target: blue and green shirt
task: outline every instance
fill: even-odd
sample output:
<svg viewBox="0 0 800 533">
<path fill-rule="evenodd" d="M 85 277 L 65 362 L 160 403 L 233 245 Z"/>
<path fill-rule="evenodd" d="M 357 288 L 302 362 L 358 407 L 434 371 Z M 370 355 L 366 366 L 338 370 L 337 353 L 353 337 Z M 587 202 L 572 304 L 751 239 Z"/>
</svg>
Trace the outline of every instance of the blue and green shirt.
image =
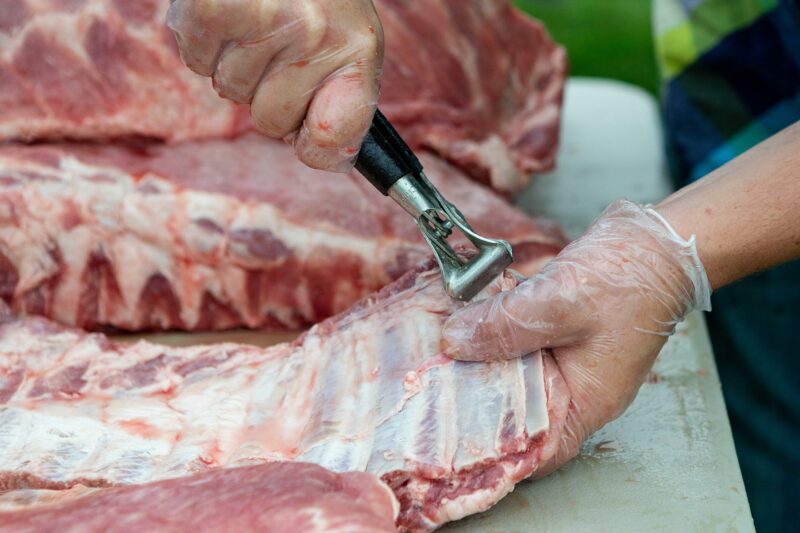
<svg viewBox="0 0 800 533">
<path fill-rule="evenodd" d="M 654 20 L 657 56 L 662 80 L 662 105 L 671 170 L 677 187 L 695 181 L 796 121 L 800 120 L 800 0 L 654 0 Z M 800 262 L 796 261 L 721 289 L 713 298 L 713 310 L 707 317 L 742 471 L 758 531 L 800 531 L 797 510 L 800 506 Z"/>
<path fill-rule="evenodd" d="M 800 119 L 800 11 L 797 0 L 656 0 L 654 8 L 658 60 L 663 82 L 663 107 L 676 178 L 685 182 L 696 180 L 796 121 Z"/>
</svg>

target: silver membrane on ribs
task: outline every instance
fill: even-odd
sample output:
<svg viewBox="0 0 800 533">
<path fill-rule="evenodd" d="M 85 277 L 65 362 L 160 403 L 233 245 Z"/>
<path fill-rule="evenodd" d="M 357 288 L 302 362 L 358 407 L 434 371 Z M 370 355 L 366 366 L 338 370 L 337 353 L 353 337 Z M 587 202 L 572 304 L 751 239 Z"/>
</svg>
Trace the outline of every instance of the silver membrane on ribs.
<svg viewBox="0 0 800 533">
<path fill-rule="evenodd" d="M 319 324 L 295 342 L 266 349 L 230 344 L 173 349 L 146 343 L 115 345 L 102 336 L 64 328 L 42 319 L 6 317 L 0 329 L 0 445 L 0 486 L 8 491 L 2 499 L 6 508 L 20 505 L 15 490 L 28 490 L 27 504 L 36 504 L 35 489 L 60 490 L 76 487 L 136 484 L 194 474 L 208 469 L 271 461 L 294 460 L 316 463 L 337 472 L 366 471 L 381 477 L 393 489 L 401 507 L 398 525 L 408 530 L 424 530 L 490 507 L 548 458 L 564 418 L 568 395 L 548 358 L 538 354 L 515 360 L 490 363 L 457 363 L 440 354 L 441 326 L 456 305 L 444 294 L 437 271 L 420 268 L 353 306 L 349 311 Z M 500 284 L 511 287 L 516 279 L 507 274 Z"/>
</svg>

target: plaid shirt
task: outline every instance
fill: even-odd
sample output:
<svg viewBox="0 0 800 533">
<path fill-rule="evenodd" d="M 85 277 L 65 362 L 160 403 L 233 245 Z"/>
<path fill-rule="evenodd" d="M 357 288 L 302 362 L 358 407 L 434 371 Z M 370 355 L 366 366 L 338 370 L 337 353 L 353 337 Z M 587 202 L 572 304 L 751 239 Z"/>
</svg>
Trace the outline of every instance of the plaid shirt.
<svg viewBox="0 0 800 533">
<path fill-rule="evenodd" d="M 654 0 L 656 47 L 663 84 L 663 109 L 670 164 L 677 186 L 697 180 L 800 118 L 800 0 Z M 706 315 L 741 467 L 757 531 L 800 531 L 797 513 L 800 503 L 800 386 L 800 261 L 793 262 L 725 287 L 713 296 L 713 312 Z"/>
<path fill-rule="evenodd" d="M 663 106 L 673 172 L 681 184 L 698 179 L 794 122 L 800 119 L 800 8 L 795 0 L 656 0 L 654 7 L 657 53 L 663 81 Z"/>
</svg>

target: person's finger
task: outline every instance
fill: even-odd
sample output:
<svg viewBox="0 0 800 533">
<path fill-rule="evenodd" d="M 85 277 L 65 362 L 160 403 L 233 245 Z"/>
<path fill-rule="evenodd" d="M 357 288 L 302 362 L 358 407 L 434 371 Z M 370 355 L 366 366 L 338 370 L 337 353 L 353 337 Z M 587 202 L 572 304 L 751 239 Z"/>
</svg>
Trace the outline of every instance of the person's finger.
<svg viewBox="0 0 800 533">
<path fill-rule="evenodd" d="M 540 479 L 545 477 L 578 455 L 582 443 L 588 436 L 583 428 L 573 415 L 573 411 L 568 411 L 564 422 L 559 430 L 553 433 L 557 437 L 546 444 L 551 449 L 546 453 L 542 452 L 544 459 L 533 475 L 533 479 Z"/>
<path fill-rule="evenodd" d="M 343 172 L 349 170 L 372 120 L 377 104 L 379 93 L 380 66 L 382 61 L 382 36 L 379 31 L 373 29 L 360 38 L 350 42 L 350 48 L 354 51 L 347 65 L 330 75 L 316 92 L 301 128 L 294 139 L 295 150 L 299 158 L 310 167 Z"/>
<path fill-rule="evenodd" d="M 284 39 L 266 38 L 253 43 L 247 43 L 229 47 L 222 53 L 213 76 L 214 89 L 223 97 L 244 104 L 252 103 L 257 88 L 270 64 L 274 59 L 288 44 Z"/>
<path fill-rule="evenodd" d="M 251 110 L 256 127 L 270 137 L 282 137 L 298 128 L 301 121 L 295 117 L 298 107 L 304 112 L 316 86 L 320 84 L 330 70 L 339 67 L 335 57 L 318 60 L 310 54 L 319 47 L 326 34 L 327 18 L 318 5 L 306 1 L 294 6 L 292 16 L 280 16 L 266 8 L 250 11 L 269 31 L 263 34 L 250 34 L 241 28 L 237 30 L 247 34 L 240 36 L 222 53 L 213 76 L 214 86 L 220 95 L 240 103 L 255 103 Z M 295 125 L 289 129 L 282 127 L 286 122 Z M 269 24 L 273 21 L 281 23 L 276 26 Z"/>
<path fill-rule="evenodd" d="M 256 128 L 265 135 L 275 138 L 283 138 L 298 130 L 316 90 L 324 81 L 330 72 L 345 64 L 348 58 L 337 46 L 328 47 L 322 46 L 328 32 L 329 18 L 321 7 L 311 2 L 297 3 L 293 8 L 292 23 L 286 23 L 273 31 L 269 38 L 271 45 L 270 61 L 261 70 L 260 82 L 254 88 L 251 105 L 251 114 Z"/>
<path fill-rule="evenodd" d="M 540 450 L 540 465 L 534 474 L 535 478 L 544 477 L 578 453 L 581 444 L 586 435 L 583 429 L 576 421 L 572 415 L 571 387 L 565 380 L 551 351 L 544 349 L 541 353 L 543 367 L 543 371 L 548 400 L 548 412 L 550 416 L 548 434 L 549 438 L 544 439 L 543 446 Z"/>
<path fill-rule="evenodd" d="M 504 359 L 522 356 L 541 348 L 548 348 L 571 344 L 584 338 L 590 325 L 586 304 L 581 296 L 580 288 L 564 282 L 560 276 L 544 273 L 528 280 L 513 290 L 466 307 L 453 314 L 443 326 L 443 341 L 447 355 L 456 359 L 476 361 Z"/>
<path fill-rule="evenodd" d="M 222 10 L 220 2 L 213 0 L 194 1 L 190 0 L 175 0 L 169 7 L 167 15 L 167 25 L 175 34 L 181 58 L 185 65 L 193 71 L 204 76 L 210 76 L 214 73 L 220 53 L 224 46 L 227 39 L 223 30 L 224 26 L 215 22 Z"/>
<path fill-rule="evenodd" d="M 324 83 L 330 71 L 337 66 L 330 63 L 336 61 L 343 62 L 347 59 L 334 56 L 325 58 L 276 60 L 269 66 L 254 94 L 251 106 L 251 112 L 256 129 L 273 138 L 283 138 L 299 130 L 311 102 L 318 90 Z M 290 60 L 288 65 L 280 64 Z"/>
<path fill-rule="evenodd" d="M 212 76 L 216 71 L 223 52 L 240 47 L 255 45 L 274 40 L 288 41 L 291 37 L 282 38 L 281 34 L 288 28 L 294 28 L 297 24 L 289 22 L 276 26 L 286 8 L 278 2 L 262 0 L 243 1 L 221 0 L 176 0 L 168 7 L 167 24 L 176 35 L 182 60 L 191 69 L 197 73 L 206 76 Z M 258 33 L 258 29 L 264 28 L 265 34 Z M 262 66 L 267 64 L 269 57 Z"/>
</svg>

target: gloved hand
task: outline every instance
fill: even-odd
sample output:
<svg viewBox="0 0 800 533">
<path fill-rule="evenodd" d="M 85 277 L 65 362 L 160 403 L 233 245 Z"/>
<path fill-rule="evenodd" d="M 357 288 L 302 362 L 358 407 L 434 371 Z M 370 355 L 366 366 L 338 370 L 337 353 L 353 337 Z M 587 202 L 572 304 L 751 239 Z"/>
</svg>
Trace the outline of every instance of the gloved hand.
<svg viewBox="0 0 800 533">
<path fill-rule="evenodd" d="M 372 119 L 378 98 L 380 70 L 383 56 L 383 34 L 381 25 L 371 0 L 172 0 L 167 19 L 169 27 L 175 32 L 183 62 L 196 73 L 213 78 L 214 87 L 220 95 L 237 102 L 251 104 L 251 114 L 257 129 L 270 137 L 285 139 L 294 144 L 298 157 L 309 166 L 325 170 L 346 171 L 350 168 Z"/>
<path fill-rule="evenodd" d="M 655 210 L 621 200 L 611 206 L 595 221 L 586 234 L 569 245 L 538 274 L 513 289 L 464 308 L 453 315 L 444 326 L 445 353 L 457 359 L 476 361 L 518 357 L 544 348 L 543 357 L 552 357 L 571 395 L 566 424 L 557 453 L 541 473 L 546 473 L 577 454 L 582 441 L 602 426 L 620 414 L 631 402 L 675 325 L 692 309 L 709 310 L 711 289 L 692 240 L 684 241 Z"/>
</svg>

